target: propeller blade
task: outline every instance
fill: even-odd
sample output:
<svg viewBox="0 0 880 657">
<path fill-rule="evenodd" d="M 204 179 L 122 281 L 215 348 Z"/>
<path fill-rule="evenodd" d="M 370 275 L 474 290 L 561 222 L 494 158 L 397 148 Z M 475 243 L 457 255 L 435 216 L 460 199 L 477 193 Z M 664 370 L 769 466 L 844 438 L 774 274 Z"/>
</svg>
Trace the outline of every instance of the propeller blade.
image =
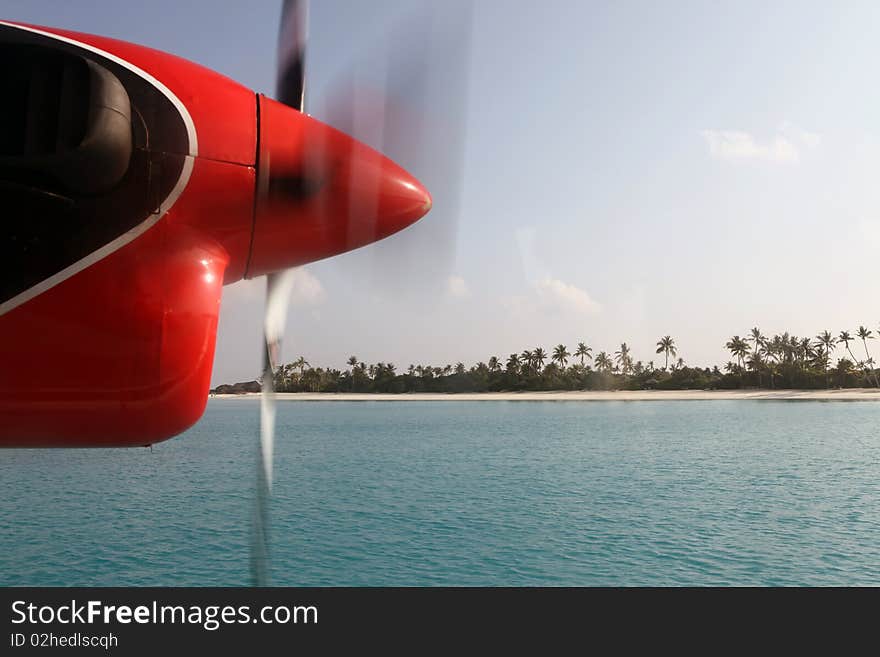
<svg viewBox="0 0 880 657">
<path fill-rule="evenodd" d="M 434 202 L 430 215 L 410 228 L 360 254 L 340 260 L 339 266 L 357 269 L 347 275 L 356 278 L 373 275 L 376 288 L 418 299 L 430 299 L 425 293 L 445 284 L 452 273 L 456 254 L 463 154 L 465 139 L 472 3 L 460 1 L 425 5 L 388 28 L 375 43 L 352 56 L 352 65 L 330 82 L 310 89 L 309 108 L 313 115 L 383 153 L 416 177 L 430 191 Z"/>
<path fill-rule="evenodd" d="M 279 32 L 277 59 L 276 100 L 302 111 L 304 107 L 305 81 L 305 51 L 307 39 L 308 13 L 308 2 L 304 0 L 285 0 L 282 9 Z"/>
<path fill-rule="evenodd" d="M 264 339 L 265 343 L 261 399 L 259 463 L 257 475 L 257 492 L 252 541 L 252 577 L 255 587 L 269 584 L 269 502 L 272 488 L 276 405 L 274 386 L 274 374 L 280 355 L 290 296 L 295 278 L 295 270 L 291 269 L 267 275 L 266 302 L 264 325 Z M 304 107 L 305 79 L 305 49 L 307 37 L 308 7 L 306 0 L 284 0 L 280 22 L 277 61 L 276 97 L 281 102 L 302 111 Z M 266 195 L 269 189 L 260 189 L 259 194 Z"/>
<path fill-rule="evenodd" d="M 265 344 L 261 399 L 259 465 L 257 475 L 257 496 L 254 523 L 252 554 L 252 577 L 256 587 L 268 584 L 269 528 L 269 502 L 273 480 L 274 437 L 276 416 L 274 382 L 274 372 L 278 363 L 285 326 L 290 295 L 295 278 L 295 270 L 288 270 L 267 276 L 267 292 L 264 325 Z"/>
<path fill-rule="evenodd" d="M 272 479 L 272 465 L 274 445 L 275 407 L 273 376 L 279 361 L 281 345 L 284 333 L 290 296 L 295 278 L 295 270 L 291 269 L 267 276 L 267 300 L 265 314 L 264 332 L 266 348 L 264 356 L 264 391 L 269 394 L 262 395 L 261 414 L 261 453 L 267 486 L 271 491 Z"/>
</svg>

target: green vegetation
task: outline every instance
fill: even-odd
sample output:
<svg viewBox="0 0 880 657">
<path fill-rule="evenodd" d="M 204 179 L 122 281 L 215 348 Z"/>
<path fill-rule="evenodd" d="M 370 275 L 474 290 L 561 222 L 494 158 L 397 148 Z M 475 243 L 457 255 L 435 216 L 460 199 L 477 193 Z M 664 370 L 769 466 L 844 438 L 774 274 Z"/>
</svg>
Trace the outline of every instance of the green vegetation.
<svg viewBox="0 0 880 657">
<path fill-rule="evenodd" d="M 663 356 L 663 367 L 656 367 L 653 361 L 634 361 L 631 349 L 624 341 L 614 352 L 599 351 L 593 358 L 593 348 L 581 341 L 572 354 L 564 344 L 556 345 L 549 356 L 542 347 L 511 354 L 504 361 L 496 355 L 467 369 L 462 362 L 453 366 L 409 365 L 405 372 L 399 372 L 393 363 L 366 364 L 354 356 L 348 358 L 346 370 L 314 368 L 303 358 L 280 366 L 275 371 L 275 390 L 283 392 L 477 392 L 492 391 L 690 389 L 784 388 L 807 389 L 837 387 L 880 387 L 880 373 L 870 352 L 869 341 L 875 339 L 875 332 L 860 325 L 855 338 L 846 330 L 836 336 L 826 330 L 813 338 L 801 338 L 785 333 L 768 338 L 754 327 L 746 338 L 734 335 L 725 345 L 732 358 L 722 367 L 692 367 L 685 364 L 672 337 L 667 335 L 656 341 L 656 353 Z M 864 348 L 864 358 L 856 357 L 850 344 Z"/>
</svg>

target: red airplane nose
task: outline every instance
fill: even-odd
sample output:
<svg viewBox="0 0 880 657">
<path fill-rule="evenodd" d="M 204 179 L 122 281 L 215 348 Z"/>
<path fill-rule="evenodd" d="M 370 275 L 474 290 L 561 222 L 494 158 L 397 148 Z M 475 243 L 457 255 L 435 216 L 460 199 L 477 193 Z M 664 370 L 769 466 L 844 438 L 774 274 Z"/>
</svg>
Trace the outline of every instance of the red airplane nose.
<svg viewBox="0 0 880 657">
<path fill-rule="evenodd" d="M 251 251 L 246 277 L 253 277 L 325 258 L 375 242 L 408 226 L 426 214 L 431 209 L 431 197 L 419 181 L 385 156 L 344 134 L 276 101 L 259 96 L 259 156 L 257 172 L 257 194 Z"/>
</svg>

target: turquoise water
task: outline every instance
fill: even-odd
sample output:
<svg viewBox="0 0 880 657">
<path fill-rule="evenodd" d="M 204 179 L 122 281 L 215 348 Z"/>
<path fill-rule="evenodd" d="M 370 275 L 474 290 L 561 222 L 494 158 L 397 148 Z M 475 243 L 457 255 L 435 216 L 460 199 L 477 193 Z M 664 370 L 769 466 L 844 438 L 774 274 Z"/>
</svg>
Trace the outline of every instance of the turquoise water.
<svg viewBox="0 0 880 657">
<path fill-rule="evenodd" d="M 880 576 L 880 404 L 868 402 L 689 401 L 685 402 L 288 402 L 280 404 L 272 530 L 273 583 L 287 585 L 878 585 Z M 203 420 L 191 431 L 151 450 L 0 450 L 0 585 L 236 585 L 249 583 L 249 529 L 255 477 L 257 406 L 256 400 L 212 400 Z"/>
</svg>

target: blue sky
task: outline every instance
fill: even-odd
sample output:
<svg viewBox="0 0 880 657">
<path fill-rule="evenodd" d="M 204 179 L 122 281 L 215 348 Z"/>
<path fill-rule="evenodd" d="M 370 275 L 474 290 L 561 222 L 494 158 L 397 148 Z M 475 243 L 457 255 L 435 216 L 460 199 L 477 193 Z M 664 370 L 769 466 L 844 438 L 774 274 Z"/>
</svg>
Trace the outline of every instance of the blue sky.
<svg viewBox="0 0 880 657">
<path fill-rule="evenodd" d="M 878 93 L 880 12 L 878 3 L 742 2 L 529 2 L 477 0 L 473 13 L 467 66 L 465 140 L 457 179 L 436 180 L 430 164 L 413 171 L 432 189 L 459 193 L 434 200 L 439 212 L 379 246 L 309 266 L 300 279 L 289 319 L 285 356 L 341 368 L 351 353 L 367 361 L 467 363 L 528 348 L 585 340 L 596 350 L 612 351 L 627 340 L 638 359 L 649 360 L 660 335 L 673 334 L 686 361 L 695 364 L 725 362 L 724 341 L 757 325 L 766 333 L 786 330 L 805 335 L 880 324 L 877 288 L 880 241 L 880 97 Z M 33 1 L 1 3 L 4 18 L 106 34 L 174 52 L 215 69 L 259 91 L 272 93 L 278 2 L 166 2 L 134 3 Z M 387 30 L 388 21 L 414 2 L 312 2 L 309 78 L 318 119 L 322 87 Z M 263 282 L 254 280 L 225 289 L 214 382 L 254 378 L 259 369 Z M 455 247 L 433 251 L 431 221 L 455 221 Z"/>
</svg>

